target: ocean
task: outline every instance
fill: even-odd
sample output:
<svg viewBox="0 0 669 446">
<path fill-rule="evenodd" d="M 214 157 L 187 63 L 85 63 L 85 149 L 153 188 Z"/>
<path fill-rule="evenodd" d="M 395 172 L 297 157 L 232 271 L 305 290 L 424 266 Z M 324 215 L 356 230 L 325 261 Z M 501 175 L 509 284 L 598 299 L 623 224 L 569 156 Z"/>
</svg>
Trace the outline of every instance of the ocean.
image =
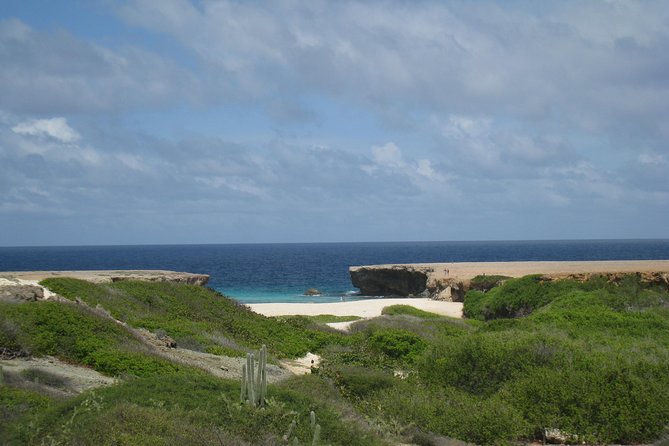
<svg viewBox="0 0 669 446">
<path fill-rule="evenodd" d="M 669 239 L 656 240 L 516 241 L 440 242 L 337 243 L 183 245 L 39 247 L 0 247 L 0 271 L 130 269 L 161 269 L 210 274 L 209 286 L 244 303 L 277 302 L 328 302 L 361 298 L 351 283 L 348 271 L 348 266 L 394 263 L 521 261 L 669 259 Z M 323 292 L 323 296 L 309 297 L 303 295 L 304 291 L 313 287 Z"/>
</svg>

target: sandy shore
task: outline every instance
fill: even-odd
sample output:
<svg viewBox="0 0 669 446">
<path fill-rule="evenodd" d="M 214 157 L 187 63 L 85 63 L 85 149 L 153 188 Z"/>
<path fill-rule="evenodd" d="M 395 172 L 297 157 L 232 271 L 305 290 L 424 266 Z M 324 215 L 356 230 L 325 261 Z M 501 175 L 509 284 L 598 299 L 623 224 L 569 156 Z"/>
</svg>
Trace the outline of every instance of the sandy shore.
<svg viewBox="0 0 669 446">
<path fill-rule="evenodd" d="M 373 299 L 343 302 L 327 303 L 264 303 L 247 305 L 254 311 L 267 316 L 294 315 L 305 315 L 310 316 L 324 314 L 329 314 L 337 316 L 347 316 L 351 315 L 366 318 L 380 316 L 383 308 L 396 304 L 409 305 L 427 311 L 451 317 L 461 318 L 463 304 L 458 302 L 452 302 L 438 301 L 425 298 L 389 298 L 387 299 Z"/>
</svg>

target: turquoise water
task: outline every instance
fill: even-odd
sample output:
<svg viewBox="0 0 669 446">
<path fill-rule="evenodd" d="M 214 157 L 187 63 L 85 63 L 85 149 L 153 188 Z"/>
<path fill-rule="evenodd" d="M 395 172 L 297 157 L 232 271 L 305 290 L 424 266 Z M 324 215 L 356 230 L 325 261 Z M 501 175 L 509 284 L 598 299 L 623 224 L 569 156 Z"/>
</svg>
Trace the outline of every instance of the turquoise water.
<svg viewBox="0 0 669 446">
<path fill-rule="evenodd" d="M 127 269 L 164 269 L 210 274 L 210 287 L 246 303 L 273 302 L 326 302 L 360 299 L 351 283 L 348 271 L 348 266 L 393 263 L 582 260 L 669 259 L 669 239 L 658 240 L 517 241 L 357 243 L 273 244 L 193 245 L 50 247 L 0 247 L 0 271 Z M 303 296 L 304 291 L 312 287 L 324 292 L 323 297 Z"/>
</svg>

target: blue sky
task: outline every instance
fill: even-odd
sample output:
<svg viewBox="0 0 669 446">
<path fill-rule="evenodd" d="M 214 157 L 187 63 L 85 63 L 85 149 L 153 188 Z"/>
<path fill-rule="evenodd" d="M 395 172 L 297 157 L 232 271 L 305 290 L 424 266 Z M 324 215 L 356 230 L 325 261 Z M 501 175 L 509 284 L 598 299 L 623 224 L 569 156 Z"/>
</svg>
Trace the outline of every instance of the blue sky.
<svg viewBox="0 0 669 446">
<path fill-rule="evenodd" d="M 55 1 L 4 0 L 0 13 L 0 246 L 36 245 L 434 240 L 668 238 L 669 218 L 669 11 L 664 1 L 418 1 L 320 1 L 130 0 Z"/>
</svg>

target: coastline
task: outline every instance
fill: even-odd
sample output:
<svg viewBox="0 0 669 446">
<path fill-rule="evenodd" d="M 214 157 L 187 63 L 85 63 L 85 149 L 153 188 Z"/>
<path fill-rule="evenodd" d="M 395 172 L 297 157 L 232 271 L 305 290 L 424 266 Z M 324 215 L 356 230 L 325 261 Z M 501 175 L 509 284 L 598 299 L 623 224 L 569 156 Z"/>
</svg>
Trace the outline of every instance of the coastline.
<svg viewBox="0 0 669 446">
<path fill-rule="evenodd" d="M 480 275 L 502 275 L 510 277 L 519 277 L 530 274 L 542 274 L 552 278 L 563 278 L 596 274 L 627 274 L 631 273 L 659 275 L 665 282 L 669 282 L 669 260 L 612 260 L 608 261 L 541 261 L 519 262 L 474 262 L 394 264 L 351 267 L 350 270 L 365 269 L 372 271 L 398 271 L 407 270 L 423 272 L 426 276 L 426 286 L 444 289 L 468 282 L 474 277 Z M 435 300 L 425 296 L 415 297 L 395 297 L 391 297 L 340 302 L 311 303 L 288 303 L 282 302 L 245 304 L 252 310 L 266 316 L 331 314 L 337 316 L 357 316 L 365 318 L 380 316 L 384 307 L 398 304 L 412 306 L 422 310 L 457 318 L 462 318 L 462 303 L 447 299 Z M 37 285 L 38 281 L 48 277 L 72 277 L 95 282 L 111 282 L 119 280 L 128 280 L 169 281 L 202 285 L 206 284 L 209 276 L 205 275 L 161 270 L 99 270 L 95 271 L 38 271 L 0 272 L 0 284 L 8 285 L 13 284 Z"/>
<path fill-rule="evenodd" d="M 411 264 L 385 264 L 349 267 L 349 271 L 353 285 L 360 289 L 361 293 L 368 295 L 420 297 L 428 297 L 441 300 L 452 300 L 461 301 L 471 286 L 472 279 L 478 276 L 500 276 L 516 278 L 528 275 L 539 274 L 549 280 L 571 279 L 583 281 L 594 275 L 604 276 L 611 281 L 616 281 L 629 274 L 637 274 L 645 282 L 669 284 L 669 260 L 607 260 L 603 261 L 539 261 L 485 262 L 419 263 Z"/>
</svg>

